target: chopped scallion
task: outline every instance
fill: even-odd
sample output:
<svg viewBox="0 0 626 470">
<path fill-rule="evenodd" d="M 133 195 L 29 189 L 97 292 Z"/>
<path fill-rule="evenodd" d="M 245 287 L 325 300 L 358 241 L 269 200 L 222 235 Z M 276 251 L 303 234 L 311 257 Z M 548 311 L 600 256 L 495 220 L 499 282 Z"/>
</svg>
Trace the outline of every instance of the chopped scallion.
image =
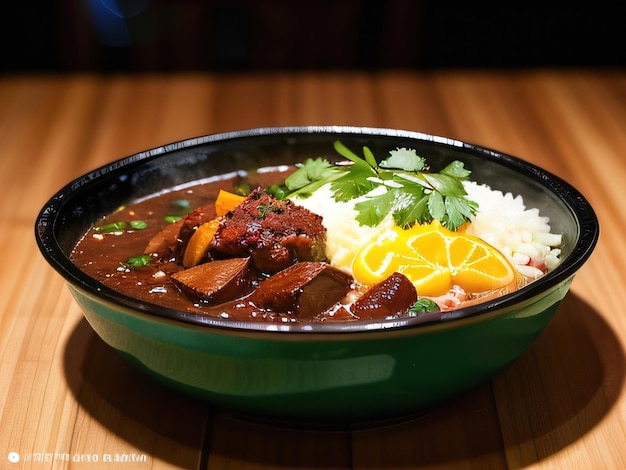
<svg viewBox="0 0 626 470">
<path fill-rule="evenodd" d="M 138 268 L 143 267 L 149 264 L 152 258 L 147 254 L 142 254 L 140 255 L 131 257 L 125 260 L 123 264 L 129 267 L 134 268 Z"/>
<path fill-rule="evenodd" d="M 103 225 L 104 226 L 95 227 L 93 228 L 94 232 L 102 234 L 106 233 L 110 233 L 121 232 L 128 228 L 128 223 L 121 221 L 115 222 Z"/>
<path fill-rule="evenodd" d="M 131 228 L 135 230 L 142 230 L 148 227 L 148 223 L 142 220 L 134 220 L 129 223 Z"/>
</svg>

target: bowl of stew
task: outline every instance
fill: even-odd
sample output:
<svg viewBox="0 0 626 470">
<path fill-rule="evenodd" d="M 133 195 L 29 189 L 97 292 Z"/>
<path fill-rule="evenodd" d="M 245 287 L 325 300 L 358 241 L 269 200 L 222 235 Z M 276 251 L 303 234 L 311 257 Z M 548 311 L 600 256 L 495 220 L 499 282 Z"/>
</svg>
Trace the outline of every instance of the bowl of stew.
<svg viewBox="0 0 626 470">
<path fill-rule="evenodd" d="M 595 212 L 582 194 L 562 179 L 519 158 L 466 142 L 404 130 L 346 127 L 291 127 L 253 129 L 209 135 L 164 145 L 106 164 L 68 183 L 48 200 L 37 217 L 34 234 L 43 257 L 63 278 L 92 328 L 104 341 L 136 367 L 181 392 L 181 400 L 190 395 L 238 415 L 279 422 L 308 423 L 362 423 L 392 420 L 425 412 L 481 384 L 508 366 L 530 347 L 553 316 L 578 271 L 593 252 L 600 232 Z"/>
</svg>

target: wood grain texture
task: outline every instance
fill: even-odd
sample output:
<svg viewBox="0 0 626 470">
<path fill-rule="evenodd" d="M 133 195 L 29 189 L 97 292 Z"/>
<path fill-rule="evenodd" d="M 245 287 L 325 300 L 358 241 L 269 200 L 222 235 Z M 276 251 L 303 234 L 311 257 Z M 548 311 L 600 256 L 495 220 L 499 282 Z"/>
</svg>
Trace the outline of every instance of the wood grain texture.
<svg viewBox="0 0 626 470">
<path fill-rule="evenodd" d="M 362 74 L 353 72 L 236 74 L 0 76 L 0 242 L 6 257 L 0 268 L 0 468 L 266 469 L 273 468 L 326 469 L 581 469 L 626 468 L 625 314 L 626 212 L 626 167 L 622 156 L 626 145 L 626 72 L 603 70 L 452 71 L 426 72 L 393 71 Z M 501 150 L 540 165 L 577 187 L 595 207 L 603 231 L 596 251 L 576 277 L 570 293 L 546 330 L 521 358 L 487 384 L 417 419 L 373 429 L 296 431 L 247 422 L 175 393 L 130 367 L 93 333 L 58 275 L 51 270 L 39 254 L 33 238 L 33 221 L 42 204 L 61 186 L 92 168 L 146 149 L 190 137 L 245 128 L 296 125 L 345 125 L 401 128 L 450 137 Z"/>
</svg>

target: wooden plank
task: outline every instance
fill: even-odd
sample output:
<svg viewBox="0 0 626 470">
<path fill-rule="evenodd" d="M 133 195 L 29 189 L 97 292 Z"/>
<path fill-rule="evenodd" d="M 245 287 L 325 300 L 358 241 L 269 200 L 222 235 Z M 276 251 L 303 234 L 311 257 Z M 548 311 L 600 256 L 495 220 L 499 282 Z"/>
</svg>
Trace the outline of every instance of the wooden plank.
<svg viewBox="0 0 626 470">
<path fill-rule="evenodd" d="M 316 469 L 314 468 L 351 469 L 351 457 L 350 432 L 341 430 L 324 430 L 292 428 L 248 420 L 223 412 L 217 412 L 213 421 L 211 433 L 210 452 L 207 469 L 216 470 L 236 469 L 247 470 L 255 470 L 279 468 Z"/>
<path fill-rule="evenodd" d="M 506 468 L 506 461 L 502 446 L 498 417 L 493 406 L 493 397 L 488 383 L 477 389 L 438 407 L 421 417 L 398 424 L 368 430 L 356 431 L 353 435 L 354 469 L 418 468 L 431 469 L 495 469 Z"/>
<path fill-rule="evenodd" d="M 94 129 L 106 129 L 97 110 L 111 83 L 86 76 L 61 81 L 57 76 L 2 82 L 14 91 L 13 100 L 0 126 L 5 132 L 3 140 L 2 205 L 2 242 L 16 258 L 15 262 L 5 263 L 0 271 L 1 298 L 0 307 L 0 372 L 3 386 L 0 395 L 0 452 L 3 466 L 7 458 L 20 458 L 24 469 L 42 463 L 60 465 L 92 464 L 94 459 L 139 459 L 135 468 L 193 468 L 199 465 L 208 412 L 207 405 L 184 400 L 179 395 L 150 380 L 130 367 L 100 341 L 86 324 L 61 279 L 44 263 L 33 242 L 33 216 L 47 198 L 69 180 L 97 164 L 113 159 L 112 153 L 90 159 L 86 152 L 91 148 Z M 127 127 L 129 123 L 113 116 L 108 128 Z M 113 147 L 104 139 L 103 146 Z"/>
</svg>

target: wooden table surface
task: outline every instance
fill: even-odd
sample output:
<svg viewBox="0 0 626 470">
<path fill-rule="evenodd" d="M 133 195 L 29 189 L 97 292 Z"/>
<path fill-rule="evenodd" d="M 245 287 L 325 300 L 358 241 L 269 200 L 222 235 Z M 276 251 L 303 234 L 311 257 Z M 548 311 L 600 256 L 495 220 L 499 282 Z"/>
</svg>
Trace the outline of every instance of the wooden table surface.
<svg viewBox="0 0 626 470">
<path fill-rule="evenodd" d="M 626 468 L 626 391 L 624 387 L 626 335 L 626 200 L 626 73 L 615 70 L 456 71 L 355 73 L 346 72 L 210 75 L 188 74 L 124 76 L 73 75 L 0 77 L 0 246 L 4 252 L 0 272 L 0 468 L 142 469 L 146 468 L 233 469 L 505 469 L 509 468 L 600 469 Z M 247 423 L 167 389 L 125 363 L 91 331 L 60 277 L 42 259 L 34 241 L 34 218 L 45 201 L 65 183 L 95 167 L 142 150 L 189 137 L 245 128 L 286 125 L 350 125 L 400 128 L 441 135 L 501 150 L 536 163 L 574 185 L 591 201 L 600 219 L 602 234 L 595 253 L 575 278 L 571 291 L 547 329 L 516 363 L 484 385 L 422 418 L 382 428 L 350 431 L 292 430 Z"/>
</svg>

